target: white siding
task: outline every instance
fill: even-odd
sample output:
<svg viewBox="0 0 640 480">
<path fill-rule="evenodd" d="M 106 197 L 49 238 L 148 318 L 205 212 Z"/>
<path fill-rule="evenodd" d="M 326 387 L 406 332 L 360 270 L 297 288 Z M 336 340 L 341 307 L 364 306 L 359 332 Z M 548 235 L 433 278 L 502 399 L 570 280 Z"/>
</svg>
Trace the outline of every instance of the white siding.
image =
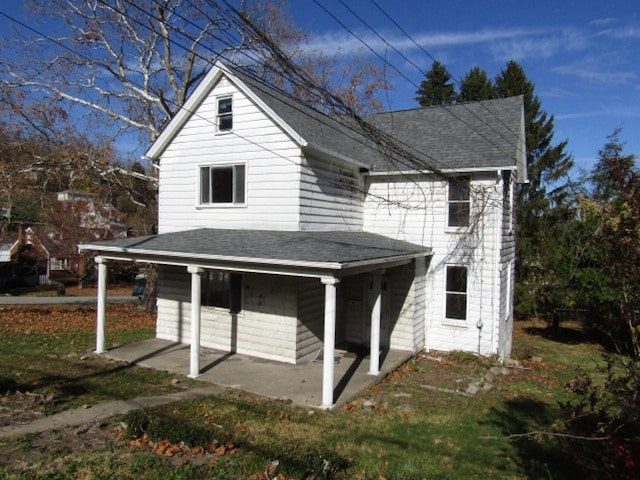
<svg viewBox="0 0 640 480">
<path fill-rule="evenodd" d="M 390 335 L 389 347 L 393 349 L 412 351 L 416 350 L 414 334 L 414 310 L 415 306 L 414 271 L 413 265 L 407 265 L 388 270 L 385 274 L 388 280 L 389 295 L 387 297 L 390 303 L 389 307 Z"/>
<path fill-rule="evenodd" d="M 243 277 L 243 310 L 237 314 L 231 314 L 228 310 L 210 307 L 202 307 L 201 320 L 201 346 L 291 363 L 296 363 L 297 313 L 297 297 L 298 279 L 290 277 L 277 277 L 246 273 Z M 160 267 L 159 272 L 157 338 L 186 343 L 190 343 L 190 274 L 182 267 Z"/>
<path fill-rule="evenodd" d="M 159 216 L 159 232 L 164 233 L 204 227 L 215 228 L 250 228 L 296 230 L 299 224 L 300 149 L 253 103 L 224 78 L 214 88 L 212 93 L 200 106 L 163 154 L 160 163 Z M 198 207 L 198 166 L 204 164 L 225 163 L 246 162 L 246 206 Z M 233 95 L 233 132 L 216 133 L 216 98 L 220 95 Z"/>
<path fill-rule="evenodd" d="M 426 348 L 441 350 L 464 350 L 488 354 L 497 353 L 497 336 L 499 332 L 499 299 L 495 286 L 499 284 L 501 205 L 500 180 L 496 175 L 472 176 L 472 229 L 463 233 L 450 231 L 446 226 L 446 208 L 447 182 L 434 176 L 396 177 L 370 177 L 365 202 L 364 230 L 419 244 L 433 248 L 434 254 L 428 267 L 425 283 L 426 291 Z M 467 319 L 463 321 L 445 321 L 445 272 L 447 264 L 468 265 L 468 278 Z M 483 329 L 476 328 L 481 320 Z"/>
<path fill-rule="evenodd" d="M 324 161 L 312 158 L 305 158 L 301 179 L 301 230 L 361 230 L 363 218 L 363 183 L 362 176 L 356 167 L 339 162 Z"/>
<path fill-rule="evenodd" d="M 312 357 L 319 351 L 323 344 L 324 326 L 324 286 L 319 279 L 305 278 L 300 278 L 298 282 L 297 334 L 297 350 L 296 357 L 297 361 L 303 361 Z"/>
</svg>

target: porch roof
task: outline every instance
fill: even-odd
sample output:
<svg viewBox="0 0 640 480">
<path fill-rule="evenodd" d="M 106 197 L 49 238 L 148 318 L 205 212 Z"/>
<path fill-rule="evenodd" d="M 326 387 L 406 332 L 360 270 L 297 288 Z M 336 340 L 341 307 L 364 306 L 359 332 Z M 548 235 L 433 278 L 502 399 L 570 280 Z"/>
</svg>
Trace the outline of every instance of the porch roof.
<svg viewBox="0 0 640 480">
<path fill-rule="evenodd" d="M 405 264 L 419 257 L 430 256 L 433 251 L 429 248 L 367 232 L 355 231 L 293 231 L 216 229 L 202 228 L 193 230 L 80 245 L 81 250 L 92 251 L 107 259 L 133 260 L 159 264 L 192 265 L 222 269 L 311 276 L 340 276 Z"/>
</svg>

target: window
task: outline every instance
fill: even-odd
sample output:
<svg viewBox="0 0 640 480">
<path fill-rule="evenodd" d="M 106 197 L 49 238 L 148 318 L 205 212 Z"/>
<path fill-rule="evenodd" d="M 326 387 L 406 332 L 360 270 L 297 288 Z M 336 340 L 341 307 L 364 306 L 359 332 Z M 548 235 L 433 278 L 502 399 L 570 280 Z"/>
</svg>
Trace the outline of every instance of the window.
<svg viewBox="0 0 640 480">
<path fill-rule="evenodd" d="M 450 227 L 463 227 L 469 225 L 470 213 L 470 177 L 456 177 L 449 180 L 448 189 L 448 221 L 447 225 Z"/>
<path fill-rule="evenodd" d="M 217 106 L 217 119 L 218 131 L 231 131 L 233 127 L 232 102 L 232 98 L 228 97 L 224 98 L 218 99 Z"/>
<path fill-rule="evenodd" d="M 211 270 L 207 270 L 202 278 L 201 295 L 201 302 L 202 306 L 210 306 L 228 309 L 233 313 L 237 313 L 241 311 L 242 294 L 242 274 L 222 271 Z"/>
<path fill-rule="evenodd" d="M 240 164 L 238 165 L 206 166 L 200 167 L 200 204 L 204 205 L 217 204 L 245 204 L 245 165 Z"/>
<path fill-rule="evenodd" d="M 467 314 L 467 267 L 461 266 L 447 266 L 446 271 L 446 319 L 466 320 Z"/>
</svg>

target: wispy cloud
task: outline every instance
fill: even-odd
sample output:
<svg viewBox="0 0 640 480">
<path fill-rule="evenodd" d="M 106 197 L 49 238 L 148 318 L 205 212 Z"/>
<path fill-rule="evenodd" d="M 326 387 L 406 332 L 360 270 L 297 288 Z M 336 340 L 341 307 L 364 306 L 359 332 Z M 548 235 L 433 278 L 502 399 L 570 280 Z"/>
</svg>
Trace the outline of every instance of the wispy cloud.
<svg viewBox="0 0 640 480">
<path fill-rule="evenodd" d="M 541 92 L 541 96 L 549 98 L 557 98 L 561 99 L 568 98 L 576 98 L 580 96 L 579 94 L 574 91 L 570 91 L 562 88 L 553 87 L 548 90 Z"/>
<path fill-rule="evenodd" d="M 632 71 L 621 71 L 605 70 L 593 65 L 589 66 L 589 62 L 578 63 L 560 66 L 552 69 L 553 72 L 563 75 L 570 76 L 585 80 L 602 84 L 619 85 L 627 84 L 639 78 L 637 73 Z"/>
<path fill-rule="evenodd" d="M 583 50 L 588 46 L 589 38 L 583 31 L 571 28 L 505 28 L 485 29 L 468 32 L 457 31 L 443 32 L 423 32 L 412 34 L 412 39 L 401 35 L 379 33 L 391 46 L 409 57 L 421 48 L 430 52 L 437 49 L 439 59 L 448 50 L 469 46 L 483 50 L 497 61 L 512 60 L 520 60 L 528 58 L 550 58 L 558 54 Z M 372 49 L 382 55 L 388 54 L 391 49 L 384 41 L 370 31 L 353 31 L 358 38 L 345 31 L 326 32 L 314 38 L 306 47 L 310 50 L 318 50 L 330 55 L 341 55 L 348 56 L 358 52 L 367 52 Z"/>
<path fill-rule="evenodd" d="M 601 18 L 592 21 L 588 24 L 600 27 L 614 24 L 619 22 L 619 18 L 609 17 L 604 17 L 606 18 Z"/>
<path fill-rule="evenodd" d="M 558 40 L 558 31 L 547 29 L 519 28 L 501 28 L 499 29 L 485 29 L 469 32 L 423 32 L 412 35 L 412 39 L 402 36 L 380 33 L 383 38 L 396 49 L 407 55 L 414 51 L 419 49 L 416 44 L 427 50 L 459 47 L 470 45 L 488 48 L 496 55 L 501 51 L 509 51 L 509 58 L 513 58 L 513 51 L 527 52 L 530 57 L 536 51 L 540 54 L 540 45 L 544 43 L 543 54 L 549 56 L 554 45 L 551 35 L 561 46 L 556 48 L 565 48 L 579 44 L 577 35 L 571 35 L 568 31 L 560 34 L 562 38 Z M 320 50 L 328 54 L 336 54 L 349 55 L 366 48 L 363 42 L 377 52 L 383 52 L 389 48 L 380 38 L 371 32 L 359 30 L 354 32 L 361 40 L 347 32 L 341 31 L 333 31 L 322 34 L 314 38 L 306 47 L 310 50 Z"/>
<path fill-rule="evenodd" d="M 617 39 L 640 39 L 640 27 L 633 26 L 624 27 L 615 29 L 608 29 L 598 32 L 595 36 L 601 37 L 605 37 Z"/>
<path fill-rule="evenodd" d="M 520 38 L 512 38 L 504 42 L 498 42 L 491 45 L 491 50 L 496 60 L 507 60 L 511 59 L 520 60 L 528 58 L 550 58 L 560 53 L 573 52 L 583 50 L 589 45 L 588 37 L 583 32 L 577 29 L 567 28 L 561 30 L 542 32 L 536 35 L 531 35 Z"/>
</svg>

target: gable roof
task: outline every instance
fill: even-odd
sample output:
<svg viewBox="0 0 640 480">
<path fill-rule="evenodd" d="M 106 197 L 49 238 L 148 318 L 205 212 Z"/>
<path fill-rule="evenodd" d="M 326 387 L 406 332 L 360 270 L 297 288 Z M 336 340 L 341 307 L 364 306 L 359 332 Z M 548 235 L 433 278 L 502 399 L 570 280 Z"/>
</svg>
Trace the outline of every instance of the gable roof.
<svg viewBox="0 0 640 480">
<path fill-rule="evenodd" d="M 147 152 L 147 157 L 157 161 L 164 150 L 210 92 L 223 75 L 252 100 L 304 150 L 333 156 L 379 172 L 416 171 L 455 171 L 517 169 L 521 180 L 526 180 L 526 161 L 524 137 L 524 113 L 523 96 L 439 107 L 431 107 L 375 114 L 364 117 L 367 122 L 396 139 L 400 148 L 406 150 L 420 163 L 417 167 L 414 161 L 388 155 L 363 133 L 354 120 L 329 116 L 305 105 L 276 89 L 238 69 L 217 63 L 204 78 L 179 112 L 170 122 Z"/>
<path fill-rule="evenodd" d="M 512 97 L 444 106 L 438 106 L 375 114 L 367 117 L 367 120 L 396 139 L 414 153 L 439 170 L 506 169 L 516 167 L 518 162 L 525 162 L 523 96 Z M 374 170 L 386 170 L 390 167 L 389 162 L 379 156 L 374 158 Z"/>
</svg>

